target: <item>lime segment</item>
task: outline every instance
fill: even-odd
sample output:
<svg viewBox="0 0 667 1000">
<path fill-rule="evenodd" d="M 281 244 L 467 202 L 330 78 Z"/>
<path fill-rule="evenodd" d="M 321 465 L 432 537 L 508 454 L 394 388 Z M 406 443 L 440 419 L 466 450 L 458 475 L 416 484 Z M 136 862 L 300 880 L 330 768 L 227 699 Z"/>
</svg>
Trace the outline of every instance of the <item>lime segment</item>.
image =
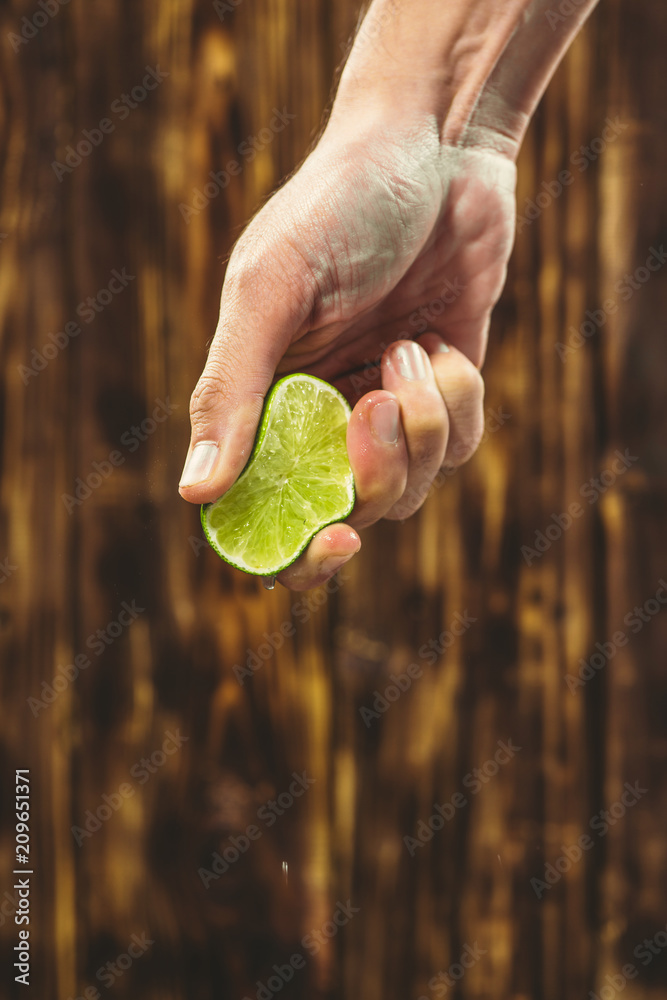
<svg viewBox="0 0 667 1000">
<path fill-rule="evenodd" d="M 274 575 L 294 562 L 317 531 L 348 516 L 354 505 L 354 483 L 346 446 L 346 430 L 351 410 L 345 398 L 329 384 L 309 375 L 297 374 L 285 377 L 275 385 L 266 400 L 252 454 L 241 476 L 221 498 L 202 507 L 201 516 L 203 528 L 209 543 L 223 559 L 247 573 L 265 576 Z"/>
</svg>

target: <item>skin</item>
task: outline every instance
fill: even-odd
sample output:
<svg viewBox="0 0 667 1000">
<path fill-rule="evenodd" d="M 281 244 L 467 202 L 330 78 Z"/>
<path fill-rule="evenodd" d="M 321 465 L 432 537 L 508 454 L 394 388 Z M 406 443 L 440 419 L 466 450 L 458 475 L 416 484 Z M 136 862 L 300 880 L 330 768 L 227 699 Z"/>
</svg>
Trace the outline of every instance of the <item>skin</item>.
<svg viewBox="0 0 667 1000">
<path fill-rule="evenodd" d="M 179 492 L 194 504 L 216 499 L 237 479 L 251 450 L 266 392 L 275 378 L 296 371 L 310 372 L 335 384 L 354 405 L 346 439 L 357 491 L 356 507 L 345 524 L 333 525 L 316 535 L 298 561 L 279 576 L 280 583 L 299 591 L 323 583 L 360 549 L 359 530 L 382 518 L 403 519 L 417 510 L 439 469 L 461 465 L 474 453 L 483 433 L 483 383 L 481 375 L 491 312 L 501 293 L 514 238 L 516 158 L 531 115 L 558 62 L 596 0 L 590 0 L 554 26 L 547 18 L 547 2 L 453 2 L 444 9 L 439 0 L 374 0 L 348 60 L 326 130 L 302 166 L 258 213 L 235 245 L 223 284 L 220 318 L 204 370 L 191 399 L 192 448 L 201 441 L 213 444 L 214 463 L 206 480 L 184 477 Z"/>
</svg>

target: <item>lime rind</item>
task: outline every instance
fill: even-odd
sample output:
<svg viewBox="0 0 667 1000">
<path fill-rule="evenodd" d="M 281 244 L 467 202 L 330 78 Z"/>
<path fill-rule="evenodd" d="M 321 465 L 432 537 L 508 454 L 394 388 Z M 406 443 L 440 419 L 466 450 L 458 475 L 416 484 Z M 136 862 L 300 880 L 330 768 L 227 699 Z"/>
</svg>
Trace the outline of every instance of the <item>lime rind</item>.
<svg viewBox="0 0 667 1000">
<path fill-rule="evenodd" d="M 273 387 L 266 401 L 252 453 L 240 477 L 220 499 L 201 507 L 201 522 L 208 542 L 223 559 L 237 568 L 254 575 L 273 576 L 292 564 L 319 530 L 348 516 L 353 509 L 355 497 L 353 477 L 347 454 L 346 431 L 351 410 L 345 398 L 331 385 L 311 375 L 297 374 L 284 377 Z M 304 459 L 303 469 L 299 467 L 300 458 Z"/>
</svg>

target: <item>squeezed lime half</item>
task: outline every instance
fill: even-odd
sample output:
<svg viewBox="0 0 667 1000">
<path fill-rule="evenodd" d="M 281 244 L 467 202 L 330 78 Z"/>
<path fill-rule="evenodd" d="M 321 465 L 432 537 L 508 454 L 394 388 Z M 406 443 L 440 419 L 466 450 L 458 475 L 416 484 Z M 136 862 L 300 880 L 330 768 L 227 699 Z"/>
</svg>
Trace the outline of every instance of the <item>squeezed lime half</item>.
<svg viewBox="0 0 667 1000">
<path fill-rule="evenodd" d="M 355 497 L 353 477 L 347 454 L 346 430 L 351 410 L 345 398 L 328 383 L 307 374 L 294 374 L 283 378 L 273 387 L 266 400 L 252 454 L 242 474 L 224 495 L 214 502 L 202 506 L 201 517 L 204 532 L 210 544 L 223 559 L 247 573 L 264 576 L 273 576 L 294 562 L 317 531 L 348 516 L 353 509 Z"/>
</svg>

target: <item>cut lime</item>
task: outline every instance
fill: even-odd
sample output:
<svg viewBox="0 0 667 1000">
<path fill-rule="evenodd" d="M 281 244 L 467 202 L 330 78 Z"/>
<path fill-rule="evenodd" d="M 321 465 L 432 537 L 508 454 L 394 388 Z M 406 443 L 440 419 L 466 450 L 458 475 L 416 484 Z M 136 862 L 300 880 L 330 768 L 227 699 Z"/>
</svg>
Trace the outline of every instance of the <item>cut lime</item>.
<svg viewBox="0 0 667 1000">
<path fill-rule="evenodd" d="M 355 498 L 353 477 L 347 454 L 346 430 L 351 410 L 345 398 L 329 384 L 305 373 L 286 376 L 274 386 L 266 400 L 252 454 L 241 476 L 221 498 L 202 507 L 201 520 L 208 542 L 223 559 L 245 572 L 263 576 L 273 576 L 294 562 L 317 531 L 348 516 L 352 510 Z"/>
</svg>

